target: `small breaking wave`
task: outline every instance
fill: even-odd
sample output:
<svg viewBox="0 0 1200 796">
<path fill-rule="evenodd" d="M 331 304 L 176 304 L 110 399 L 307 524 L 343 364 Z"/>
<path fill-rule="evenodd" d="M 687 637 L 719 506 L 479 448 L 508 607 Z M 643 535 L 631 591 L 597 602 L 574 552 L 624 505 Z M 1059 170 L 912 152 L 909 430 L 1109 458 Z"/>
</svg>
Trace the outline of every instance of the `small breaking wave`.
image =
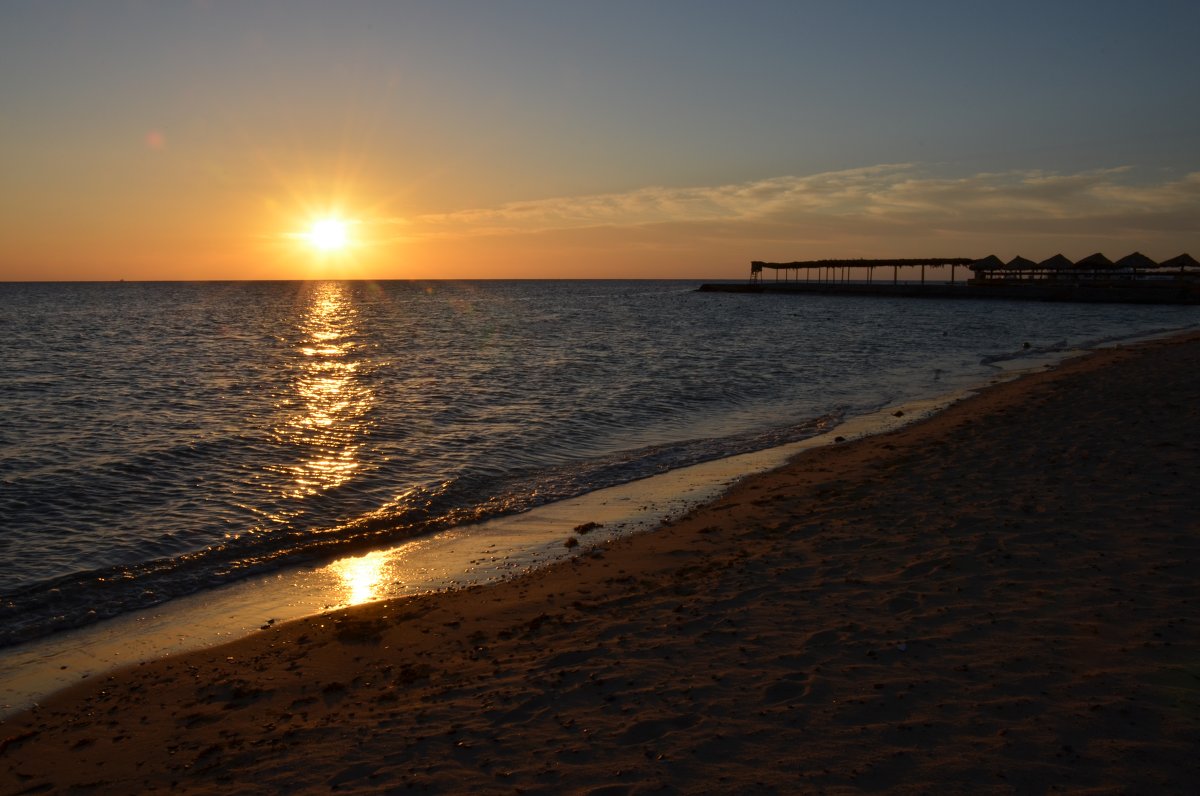
<svg viewBox="0 0 1200 796">
<path fill-rule="evenodd" d="M 521 512 L 553 502 L 695 464 L 806 439 L 828 430 L 843 417 L 840 411 L 784 427 L 714 439 L 697 439 L 675 444 L 655 445 L 572 463 L 562 467 L 529 471 L 513 477 L 468 476 L 410 489 L 378 509 L 332 527 L 246 532 L 193 552 L 65 575 L 9 593 L 0 606 L 0 647 L 26 642 L 60 630 L 72 629 L 244 578 L 288 567 L 314 564 L 342 555 L 402 541 L 448 528 Z"/>
</svg>

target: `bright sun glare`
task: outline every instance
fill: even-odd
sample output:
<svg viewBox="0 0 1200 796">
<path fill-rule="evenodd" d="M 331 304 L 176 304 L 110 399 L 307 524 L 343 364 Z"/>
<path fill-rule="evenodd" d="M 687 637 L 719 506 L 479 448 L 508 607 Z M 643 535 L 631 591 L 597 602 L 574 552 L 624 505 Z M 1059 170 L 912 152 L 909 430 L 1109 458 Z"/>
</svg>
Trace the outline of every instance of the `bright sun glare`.
<svg viewBox="0 0 1200 796">
<path fill-rule="evenodd" d="M 347 248 L 350 243 L 350 223 L 340 218 L 329 217 L 315 220 L 303 235 L 310 246 L 317 251 L 325 253 L 332 253 L 341 251 Z"/>
</svg>

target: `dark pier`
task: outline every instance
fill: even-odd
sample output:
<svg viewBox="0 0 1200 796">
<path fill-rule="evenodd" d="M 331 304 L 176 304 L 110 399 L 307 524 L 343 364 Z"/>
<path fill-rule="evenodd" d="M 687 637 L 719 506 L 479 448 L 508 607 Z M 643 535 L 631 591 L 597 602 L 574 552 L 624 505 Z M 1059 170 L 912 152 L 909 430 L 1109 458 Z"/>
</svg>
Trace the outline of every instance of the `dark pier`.
<svg viewBox="0 0 1200 796">
<path fill-rule="evenodd" d="M 1074 262 L 1059 254 L 1038 263 L 1017 256 L 1007 263 L 994 256 L 976 260 L 969 258 L 918 258 L 798 261 L 786 263 L 752 262 L 749 282 L 704 284 L 698 290 L 705 292 L 769 293 L 909 297 L 1164 304 L 1200 304 L 1200 264 L 1187 253 L 1160 263 L 1136 252 L 1115 262 L 1098 253 Z M 773 272 L 773 279 L 765 277 L 767 272 Z"/>
</svg>

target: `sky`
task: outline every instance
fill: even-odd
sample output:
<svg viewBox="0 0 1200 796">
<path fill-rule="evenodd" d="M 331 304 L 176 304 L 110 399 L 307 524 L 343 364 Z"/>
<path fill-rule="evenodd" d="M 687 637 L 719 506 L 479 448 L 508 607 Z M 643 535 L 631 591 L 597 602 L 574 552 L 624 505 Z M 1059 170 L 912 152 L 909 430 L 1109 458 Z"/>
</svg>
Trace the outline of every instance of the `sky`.
<svg viewBox="0 0 1200 796">
<path fill-rule="evenodd" d="M 849 1 L 819 2 L 624 0 L 255 1 L 7 0 L 0 5 L 0 280 L 366 278 L 744 278 L 751 260 L 785 261 L 834 257 L 1081 257 L 1099 250 L 1115 259 L 1136 250 L 1161 260 L 1200 246 L 1200 2 Z M 312 224 L 330 218 L 343 225 L 345 248 L 313 246 Z"/>
</svg>

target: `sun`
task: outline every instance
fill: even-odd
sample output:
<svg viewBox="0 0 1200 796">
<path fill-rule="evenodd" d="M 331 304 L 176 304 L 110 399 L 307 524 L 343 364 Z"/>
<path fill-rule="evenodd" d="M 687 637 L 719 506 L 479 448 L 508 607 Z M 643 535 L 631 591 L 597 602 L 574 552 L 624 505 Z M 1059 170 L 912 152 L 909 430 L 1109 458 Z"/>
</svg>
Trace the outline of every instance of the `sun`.
<svg viewBox="0 0 1200 796">
<path fill-rule="evenodd" d="M 336 253 L 346 250 L 351 244 L 350 230 L 352 222 L 336 217 L 326 217 L 315 220 L 301 236 L 313 250 L 323 253 Z"/>
</svg>

